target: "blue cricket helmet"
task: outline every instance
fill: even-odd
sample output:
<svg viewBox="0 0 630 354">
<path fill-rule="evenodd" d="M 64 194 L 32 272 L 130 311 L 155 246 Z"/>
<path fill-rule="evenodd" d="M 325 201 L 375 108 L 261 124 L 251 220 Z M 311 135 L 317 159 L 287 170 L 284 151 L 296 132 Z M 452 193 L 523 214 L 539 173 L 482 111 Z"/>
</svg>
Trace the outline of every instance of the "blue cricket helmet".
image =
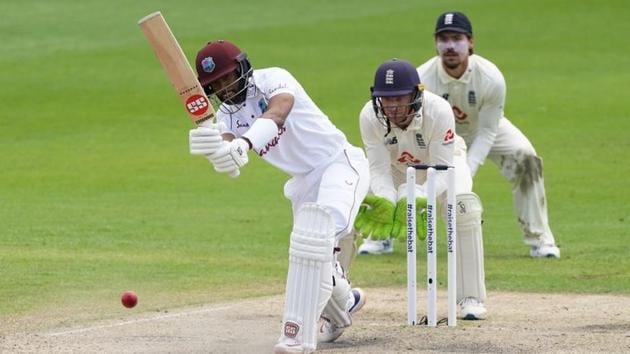
<svg viewBox="0 0 630 354">
<path fill-rule="evenodd" d="M 378 67 L 374 77 L 374 84 L 371 89 L 372 93 L 372 97 L 384 97 L 401 96 L 409 94 L 417 90 L 420 83 L 420 79 L 416 69 L 409 61 L 394 58 L 385 62 Z"/>
</svg>

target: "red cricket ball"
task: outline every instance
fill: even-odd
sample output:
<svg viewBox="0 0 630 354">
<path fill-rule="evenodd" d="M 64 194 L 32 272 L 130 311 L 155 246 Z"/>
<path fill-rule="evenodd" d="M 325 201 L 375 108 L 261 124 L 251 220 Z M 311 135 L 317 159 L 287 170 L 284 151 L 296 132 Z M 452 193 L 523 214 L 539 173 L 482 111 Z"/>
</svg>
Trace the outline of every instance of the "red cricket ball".
<svg viewBox="0 0 630 354">
<path fill-rule="evenodd" d="M 138 299 L 137 294 L 133 291 L 126 291 L 122 294 L 121 299 L 121 301 L 124 306 L 128 308 L 132 308 L 136 306 Z"/>
</svg>

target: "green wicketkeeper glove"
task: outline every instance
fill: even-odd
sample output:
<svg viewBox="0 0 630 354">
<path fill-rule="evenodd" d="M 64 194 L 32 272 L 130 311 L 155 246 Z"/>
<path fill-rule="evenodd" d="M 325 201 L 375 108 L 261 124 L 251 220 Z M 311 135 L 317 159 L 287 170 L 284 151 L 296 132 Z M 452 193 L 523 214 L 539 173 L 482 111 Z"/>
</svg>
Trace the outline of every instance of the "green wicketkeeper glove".
<svg viewBox="0 0 630 354">
<path fill-rule="evenodd" d="M 394 219 L 394 224 L 392 229 L 391 236 L 400 240 L 406 239 L 407 225 L 407 203 L 406 198 L 402 198 L 397 202 Z M 427 222 L 426 215 L 427 199 L 419 196 L 416 200 L 416 232 L 419 239 L 424 240 L 426 237 Z"/>
<path fill-rule="evenodd" d="M 371 238 L 375 240 L 389 238 L 392 228 L 394 220 L 394 211 L 395 205 L 386 198 L 368 194 L 362 203 L 354 225 L 355 229 L 362 235 L 371 235 Z"/>
</svg>

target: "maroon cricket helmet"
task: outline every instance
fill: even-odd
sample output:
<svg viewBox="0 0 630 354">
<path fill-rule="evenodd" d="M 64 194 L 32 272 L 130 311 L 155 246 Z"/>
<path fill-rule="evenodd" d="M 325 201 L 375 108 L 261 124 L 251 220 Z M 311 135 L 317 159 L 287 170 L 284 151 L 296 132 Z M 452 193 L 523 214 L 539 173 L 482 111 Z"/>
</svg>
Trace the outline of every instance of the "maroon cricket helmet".
<svg viewBox="0 0 630 354">
<path fill-rule="evenodd" d="M 247 56 L 236 45 L 226 40 L 219 40 L 210 42 L 197 53 L 196 62 L 196 70 L 198 75 L 198 79 L 202 86 L 206 86 L 220 78 L 240 68 L 243 60 Z"/>
</svg>

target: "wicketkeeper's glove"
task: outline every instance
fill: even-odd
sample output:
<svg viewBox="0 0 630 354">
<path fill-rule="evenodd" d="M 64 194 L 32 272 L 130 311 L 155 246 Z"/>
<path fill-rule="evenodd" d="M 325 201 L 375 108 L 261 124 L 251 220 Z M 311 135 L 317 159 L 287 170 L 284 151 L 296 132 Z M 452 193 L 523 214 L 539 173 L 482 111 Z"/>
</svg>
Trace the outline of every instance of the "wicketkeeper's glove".
<svg viewBox="0 0 630 354">
<path fill-rule="evenodd" d="M 374 240 L 383 239 L 389 239 L 394 220 L 394 210 L 395 206 L 392 202 L 385 198 L 373 195 L 368 195 L 362 203 L 354 225 L 355 229 L 362 235 L 369 236 Z"/>
<path fill-rule="evenodd" d="M 394 217 L 394 224 L 391 232 L 391 236 L 400 240 L 406 239 L 407 225 L 407 203 L 406 198 L 402 198 L 397 202 Z M 424 240 L 426 236 L 427 221 L 426 216 L 427 199 L 419 196 L 416 200 L 416 232 L 419 239 Z"/>
</svg>

